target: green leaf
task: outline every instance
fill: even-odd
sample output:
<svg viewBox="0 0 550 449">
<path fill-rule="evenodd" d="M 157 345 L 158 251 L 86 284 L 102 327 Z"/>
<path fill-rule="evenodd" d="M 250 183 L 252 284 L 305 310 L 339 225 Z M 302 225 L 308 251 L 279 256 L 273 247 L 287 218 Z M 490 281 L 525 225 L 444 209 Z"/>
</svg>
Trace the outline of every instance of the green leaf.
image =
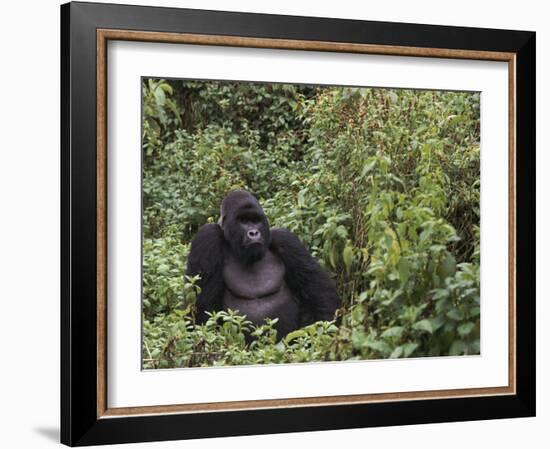
<svg viewBox="0 0 550 449">
<path fill-rule="evenodd" d="M 366 334 L 361 330 L 354 329 L 352 332 L 351 339 L 352 344 L 354 349 L 361 349 L 363 346 L 365 342 L 366 338 Z"/>
<path fill-rule="evenodd" d="M 345 247 L 343 251 L 343 258 L 346 269 L 347 273 L 348 272 L 349 274 L 353 259 L 353 250 L 352 246 L 348 243 Z"/>
<path fill-rule="evenodd" d="M 305 205 L 305 197 L 306 191 L 307 190 L 303 189 L 299 191 L 297 198 L 298 206 L 300 207 L 304 207 Z"/>
<path fill-rule="evenodd" d="M 302 329 L 299 329 L 290 333 L 286 336 L 284 341 L 288 344 L 290 342 L 294 339 L 307 336 L 308 335 L 307 331 L 306 331 Z"/>
<path fill-rule="evenodd" d="M 160 88 L 170 95 L 174 94 L 173 93 L 172 87 L 168 84 L 167 83 L 163 83 L 159 85 Z"/>
<path fill-rule="evenodd" d="M 403 345 L 402 344 L 403 350 L 403 355 L 404 357 L 408 357 L 417 349 L 419 345 L 416 343 L 407 343 Z"/>
<path fill-rule="evenodd" d="M 160 274 L 165 274 L 169 272 L 170 268 L 170 266 L 166 264 L 162 264 L 158 266 L 157 271 Z"/>
<path fill-rule="evenodd" d="M 471 322 L 466 322 L 468 323 L 464 323 L 459 326 L 458 326 L 457 330 L 460 336 L 464 337 L 470 334 L 475 327 L 475 324 Z"/>
<path fill-rule="evenodd" d="M 160 106 L 164 106 L 166 99 L 165 93 L 163 89 L 161 88 L 156 88 L 154 92 L 157 105 Z"/>
<path fill-rule="evenodd" d="M 440 264 L 437 271 L 438 276 L 442 279 L 449 277 L 454 275 L 456 271 L 456 260 L 452 255 L 448 254 L 443 259 Z"/>
<path fill-rule="evenodd" d="M 383 242 L 384 242 L 386 248 L 385 249 L 386 251 L 391 252 L 393 241 L 393 237 L 390 235 L 385 233 Z"/>
<path fill-rule="evenodd" d="M 438 317 L 431 319 L 430 320 L 433 332 L 437 331 L 442 326 L 444 325 L 445 321 L 443 317 L 439 316 Z"/>
<path fill-rule="evenodd" d="M 368 341 L 366 342 L 366 346 L 372 349 L 382 353 L 389 353 L 391 352 L 391 348 L 386 342 L 378 340 L 379 341 Z"/>
<path fill-rule="evenodd" d="M 401 337 L 404 331 L 404 328 L 400 326 L 395 326 L 385 330 L 381 335 L 382 338 L 398 337 L 399 338 Z"/>
<path fill-rule="evenodd" d="M 448 312 L 447 313 L 447 317 L 451 319 L 456 321 L 460 321 L 464 319 L 464 312 L 458 309 L 453 309 Z"/>
<path fill-rule="evenodd" d="M 338 225 L 340 226 L 337 226 L 336 231 L 337 235 L 341 238 L 347 238 L 348 233 L 346 228 L 342 225 Z"/>
<path fill-rule="evenodd" d="M 333 268 L 336 268 L 336 263 L 337 255 L 336 248 L 332 248 L 329 253 L 329 259 L 331 264 Z"/>
<path fill-rule="evenodd" d="M 403 257 L 401 258 L 400 258 L 398 263 L 397 266 L 401 283 L 401 285 L 405 285 L 408 281 L 410 274 L 410 265 L 407 259 Z"/>
<path fill-rule="evenodd" d="M 403 350 L 404 352 L 403 346 L 399 346 L 391 353 L 390 358 L 400 358 L 403 354 Z"/>
<path fill-rule="evenodd" d="M 419 238 L 419 243 L 423 243 L 425 241 L 430 237 L 432 233 L 432 229 L 430 228 L 426 228 L 428 229 L 423 230 L 420 235 Z"/>
<path fill-rule="evenodd" d="M 480 352 L 480 342 L 479 340 L 475 340 L 470 344 L 469 353 L 474 354 L 479 354 Z"/>
<path fill-rule="evenodd" d="M 433 290 L 434 294 L 433 299 L 436 300 L 437 300 L 448 297 L 449 295 L 449 291 L 445 289 L 435 289 Z"/>
<path fill-rule="evenodd" d="M 449 355 L 454 356 L 459 355 L 463 355 L 466 351 L 466 345 L 463 341 L 459 340 L 453 342 L 449 351 Z"/>
<path fill-rule="evenodd" d="M 416 323 L 412 326 L 414 330 L 424 331 L 433 334 L 433 329 L 432 324 L 427 318 Z"/>
<path fill-rule="evenodd" d="M 363 177 L 373 169 L 376 165 L 376 158 L 369 163 L 364 166 L 362 171 L 361 173 L 361 177 Z"/>
</svg>

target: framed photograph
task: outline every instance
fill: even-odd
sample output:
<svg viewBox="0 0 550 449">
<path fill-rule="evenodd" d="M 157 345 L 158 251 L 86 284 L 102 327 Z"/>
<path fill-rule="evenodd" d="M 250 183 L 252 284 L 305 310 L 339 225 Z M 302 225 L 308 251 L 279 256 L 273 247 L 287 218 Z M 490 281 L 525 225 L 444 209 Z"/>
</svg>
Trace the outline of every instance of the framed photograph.
<svg viewBox="0 0 550 449">
<path fill-rule="evenodd" d="M 535 36 L 533 32 L 72 2 L 61 6 L 61 203 L 61 441 L 71 446 L 535 416 Z"/>
</svg>

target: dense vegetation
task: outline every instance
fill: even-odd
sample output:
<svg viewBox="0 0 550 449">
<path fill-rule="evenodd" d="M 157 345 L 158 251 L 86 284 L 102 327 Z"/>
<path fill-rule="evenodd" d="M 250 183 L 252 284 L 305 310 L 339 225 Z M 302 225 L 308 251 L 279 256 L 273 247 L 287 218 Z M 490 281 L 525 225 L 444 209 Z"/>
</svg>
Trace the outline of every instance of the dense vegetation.
<svg viewBox="0 0 550 449">
<path fill-rule="evenodd" d="M 143 368 L 157 368 L 473 354 L 479 354 L 479 95 L 474 93 L 212 82 L 148 79 L 143 84 Z M 277 344 L 271 321 L 257 328 L 235 312 L 218 312 L 205 325 L 194 325 L 197 279 L 184 276 L 190 240 L 202 224 L 218 220 L 219 204 L 225 193 L 234 188 L 246 188 L 258 197 L 272 225 L 286 227 L 295 233 L 334 277 L 344 305 L 338 312 L 342 323 L 320 322 L 290 334 Z M 256 338 L 247 346 L 244 334 L 253 333 Z"/>
</svg>

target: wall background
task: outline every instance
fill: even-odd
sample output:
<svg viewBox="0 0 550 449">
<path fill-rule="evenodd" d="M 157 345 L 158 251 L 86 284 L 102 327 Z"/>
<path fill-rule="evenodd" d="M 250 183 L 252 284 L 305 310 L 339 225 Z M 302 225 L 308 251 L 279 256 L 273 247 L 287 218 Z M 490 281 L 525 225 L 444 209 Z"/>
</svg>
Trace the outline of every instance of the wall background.
<svg viewBox="0 0 550 449">
<path fill-rule="evenodd" d="M 0 330 L 0 416 L 2 424 L 0 442 L 3 447 L 56 447 L 59 437 L 59 106 L 59 0 L 6 2 L 2 14 L 1 39 L 2 69 L 0 73 L 0 240 L 0 294 L 3 306 Z M 547 228 L 550 214 L 542 209 L 546 203 L 544 193 L 549 191 L 550 177 L 541 175 L 550 164 L 548 149 L 550 140 L 542 125 L 548 123 L 550 116 L 544 106 L 550 99 L 548 88 L 550 36 L 544 2 L 525 0 L 521 3 L 504 0 L 498 3 L 464 0 L 459 3 L 447 3 L 428 0 L 412 2 L 401 0 L 366 2 L 318 0 L 314 2 L 283 0 L 263 4 L 249 0 L 202 0 L 174 1 L 127 0 L 138 4 L 389 21 L 531 30 L 537 32 L 537 179 L 538 203 L 537 300 L 538 418 L 291 434 L 142 444 L 135 447 L 165 447 L 214 448 L 222 442 L 226 448 L 258 448 L 309 446 L 327 448 L 339 445 L 439 448 L 483 447 L 516 448 L 527 443 L 534 447 L 542 447 L 547 440 L 550 421 L 550 389 L 546 380 L 550 374 L 550 361 L 545 343 L 550 340 L 550 328 L 542 324 L 550 309 L 547 300 L 550 290 L 542 281 L 550 266 L 545 254 L 550 250 Z"/>
</svg>

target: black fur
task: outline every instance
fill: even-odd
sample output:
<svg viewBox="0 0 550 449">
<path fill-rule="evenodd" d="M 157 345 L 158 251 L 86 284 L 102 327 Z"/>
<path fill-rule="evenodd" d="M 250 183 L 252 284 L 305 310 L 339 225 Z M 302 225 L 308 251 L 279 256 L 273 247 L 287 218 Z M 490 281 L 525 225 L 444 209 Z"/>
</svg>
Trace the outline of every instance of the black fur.
<svg viewBox="0 0 550 449">
<path fill-rule="evenodd" d="M 265 254 L 266 250 L 270 247 L 271 239 L 269 223 L 258 201 L 254 196 L 247 192 L 242 190 L 238 190 L 229 193 L 222 202 L 220 209 L 220 222 L 225 240 L 229 245 L 236 258 L 245 263 L 250 263 L 262 258 Z M 246 246 L 246 236 L 243 235 L 243 223 L 251 223 L 254 222 L 262 237 L 261 245 L 256 245 Z"/>
<path fill-rule="evenodd" d="M 269 251 L 281 260 L 285 268 L 284 280 L 294 299 L 299 302 L 300 317 L 279 317 L 281 321 L 299 322 L 302 327 L 320 320 L 332 320 L 336 309 L 341 305 L 334 283 L 297 237 L 287 229 L 277 228 L 270 229 L 268 221 L 257 199 L 247 192 L 240 190 L 229 193 L 221 204 L 221 216 L 219 224 L 207 224 L 201 227 L 192 242 L 187 268 L 187 275 L 201 275 L 200 285 L 201 291 L 197 303 L 197 322 L 202 324 L 208 317 L 205 312 L 210 311 L 222 310 L 225 288 L 223 274 L 224 260 L 230 252 L 242 265 L 251 267 Z M 246 234 L 247 229 L 253 229 L 253 234 L 259 231 L 261 243 L 250 244 Z M 283 334 L 293 330 L 285 327 Z M 297 308 L 289 307 L 289 314 L 291 310 Z"/>
<path fill-rule="evenodd" d="M 300 321 L 302 326 L 324 320 L 329 321 L 334 319 L 334 313 L 341 305 L 334 281 L 330 278 L 321 266 L 312 256 L 296 235 L 284 228 L 272 228 L 272 249 L 282 260 L 286 268 L 286 274 L 285 279 L 292 292 L 299 298 L 301 307 Z"/>
<path fill-rule="evenodd" d="M 197 300 L 197 314 L 196 321 L 199 323 L 206 321 L 208 317 L 205 312 L 211 312 L 222 309 L 222 299 L 224 291 L 223 270 L 224 249 L 225 243 L 223 232 L 219 225 L 214 223 L 203 225 L 193 239 L 189 256 L 187 262 L 187 274 L 192 276 L 199 275 L 201 276 L 199 283 L 201 291 Z"/>
</svg>

